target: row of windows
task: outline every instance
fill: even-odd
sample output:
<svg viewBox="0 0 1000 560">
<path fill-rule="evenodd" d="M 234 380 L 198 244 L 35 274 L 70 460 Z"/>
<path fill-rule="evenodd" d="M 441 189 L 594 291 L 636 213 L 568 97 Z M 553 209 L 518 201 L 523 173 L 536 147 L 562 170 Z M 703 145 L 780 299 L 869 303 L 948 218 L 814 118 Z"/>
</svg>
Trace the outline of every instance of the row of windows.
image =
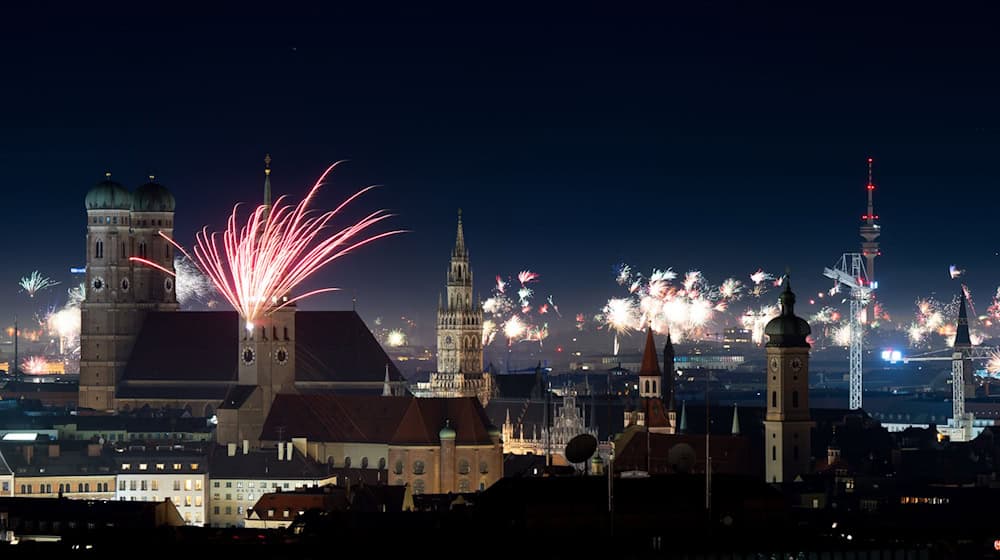
<svg viewBox="0 0 1000 560">
<path fill-rule="evenodd" d="M 166 471 L 166 464 L 162 463 L 158 463 L 154 466 L 156 471 Z M 132 463 L 122 463 L 120 468 L 124 471 L 132 470 Z M 147 463 L 138 463 L 138 470 L 143 471 L 148 470 L 149 466 Z M 183 468 L 183 463 L 172 463 L 172 470 L 177 471 Z M 190 463 L 190 470 L 198 470 L 199 466 L 199 463 Z"/>
<path fill-rule="evenodd" d="M 202 507 L 203 503 L 203 497 L 200 495 L 195 496 L 185 495 L 182 500 L 180 496 L 166 497 L 166 499 L 170 499 L 176 507 Z M 143 496 L 139 497 L 135 496 L 129 496 L 127 501 L 151 501 L 156 502 L 160 501 L 160 497 L 157 495 Z M 126 501 L 126 496 L 121 496 L 118 501 Z"/>
<path fill-rule="evenodd" d="M 277 326 L 272 326 L 272 336 L 271 340 L 280 340 L 278 333 Z M 287 341 L 291 340 L 289 336 L 288 328 L 287 326 L 283 328 L 283 340 Z M 260 332 L 261 336 L 261 340 L 268 340 L 266 331 L 266 327 L 262 326 Z M 253 330 L 248 333 L 244 332 L 243 340 L 248 340 L 248 335 L 250 340 L 252 340 L 254 335 Z"/>
<path fill-rule="evenodd" d="M 365 469 L 369 468 L 370 465 L 368 457 L 362 457 L 360 465 L 360 468 Z M 343 468 L 351 468 L 352 464 L 352 460 L 350 456 L 346 456 L 343 463 Z M 386 458 L 379 458 L 378 463 L 378 469 L 382 470 L 386 468 Z M 332 455 L 327 457 L 327 464 L 332 467 L 336 466 L 336 460 Z"/>
<path fill-rule="evenodd" d="M 287 490 L 290 486 L 290 483 L 286 482 L 283 483 L 273 482 L 271 484 L 271 488 L 277 488 L 281 487 Z M 245 486 L 248 489 L 252 489 L 256 486 L 253 481 L 246 481 Z M 259 481 L 259 489 L 264 489 L 268 488 L 268 483 L 265 481 Z M 236 481 L 236 488 L 240 489 L 244 488 L 244 481 Z M 225 488 L 233 488 L 233 481 L 225 481 Z M 213 481 L 213 488 L 220 488 L 220 481 Z"/>
<path fill-rule="evenodd" d="M 100 259 L 104 257 L 104 241 L 99 239 L 100 240 L 95 241 L 94 256 L 95 259 Z M 142 258 L 148 258 L 147 243 L 142 241 L 138 245 L 134 255 Z M 165 255 L 168 259 L 171 258 L 171 250 L 168 244 L 165 248 Z M 126 251 L 125 243 L 122 242 L 121 247 L 121 255 L 125 257 Z"/>
<path fill-rule="evenodd" d="M 58 493 L 73 493 L 73 485 L 69 483 L 60 483 L 57 487 Z M 53 493 L 53 488 L 52 484 L 45 483 L 38 485 L 38 493 L 44 494 Z M 82 493 L 91 492 L 91 484 L 89 483 L 78 483 L 76 487 L 76 493 Z M 30 494 L 34 493 L 34 488 L 33 484 L 20 484 L 20 494 Z M 109 492 L 109 483 L 97 483 L 95 486 L 96 492 Z M 9 483 L 4 481 L 3 486 L 3 492 L 9 492 Z"/>
<path fill-rule="evenodd" d="M 792 408 L 799 408 L 799 395 L 797 391 L 792 391 Z M 772 390 L 772 398 L 771 407 L 776 409 L 777 405 L 777 392 Z"/>
<path fill-rule="evenodd" d="M 458 472 L 461 474 L 468 474 L 471 470 L 471 466 L 469 461 L 465 459 L 461 459 L 458 463 Z M 413 462 L 413 474 L 417 475 L 421 475 L 425 473 L 425 463 L 419 459 Z M 402 474 L 404 469 L 404 465 L 402 460 L 398 460 L 394 466 L 394 474 Z M 479 465 L 479 472 L 482 474 L 489 474 L 489 466 L 487 461 L 481 461 Z"/>
<path fill-rule="evenodd" d="M 159 481 L 154 479 L 150 481 L 144 480 L 134 480 L 129 480 L 126 489 L 126 480 L 119 480 L 119 490 L 124 491 L 127 489 L 131 491 L 159 490 Z M 186 491 L 201 491 L 203 486 L 201 478 L 193 481 L 189 479 L 184 480 L 183 489 Z M 182 490 L 181 479 L 173 480 L 173 490 L 178 491 Z"/>
<path fill-rule="evenodd" d="M 168 227 L 172 227 L 172 220 L 166 220 L 159 219 L 155 220 L 138 220 L 135 225 L 138 227 L 162 227 L 165 225 Z M 117 216 L 104 216 L 103 220 L 105 224 L 119 225 L 119 220 Z M 121 217 L 121 225 L 131 225 L 131 217 Z M 101 224 L 102 218 L 96 216 L 92 218 L 92 224 Z"/>
</svg>

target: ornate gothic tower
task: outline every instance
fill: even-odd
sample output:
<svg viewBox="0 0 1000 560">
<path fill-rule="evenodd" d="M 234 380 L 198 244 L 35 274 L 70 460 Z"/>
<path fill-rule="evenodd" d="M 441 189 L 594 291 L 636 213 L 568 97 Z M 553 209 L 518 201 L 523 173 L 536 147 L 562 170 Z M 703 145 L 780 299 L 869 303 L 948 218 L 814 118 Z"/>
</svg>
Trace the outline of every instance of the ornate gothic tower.
<svg viewBox="0 0 1000 560">
<path fill-rule="evenodd" d="M 157 232 L 172 235 L 174 198 L 166 188 L 151 181 L 132 194 L 123 186 L 113 181 L 109 172 L 106 179 L 90 190 L 86 196 L 87 222 L 86 297 L 81 306 L 81 350 L 79 406 L 103 410 L 115 409 L 114 395 L 145 313 L 151 310 L 173 310 L 177 307 L 172 277 L 162 271 L 128 260 L 132 255 L 145 258 L 167 270 L 173 271 L 171 246 Z"/>
<path fill-rule="evenodd" d="M 767 361 L 767 404 L 765 422 L 765 465 L 766 481 L 774 483 L 791 482 L 799 475 L 810 471 L 811 431 L 813 424 L 810 419 L 808 391 L 809 354 L 810 346 L 806 339 L 811 331 L 806 321 L 794 315 L 795 296 L 790 289 L 790 280 L 786 278 L 784 290 L 780 296 L 781 314 L 766 325 L 765 330 L 768 340 L 766 349 Z"/>
<path fill-rule="evenodd" d="M 473 278 L 469 263 L 469 257 L 465 244 L 461 213 L 459 209 L 456 242 L 451 258 L 447 279 L 447 299 L 445 303 L 439 301 L 437 331 L 438 365 L 437 370 L 439 374 L 481 374 L 483 370 L 482 343 L 482 310 L 473 297 Z"/>
</svg>

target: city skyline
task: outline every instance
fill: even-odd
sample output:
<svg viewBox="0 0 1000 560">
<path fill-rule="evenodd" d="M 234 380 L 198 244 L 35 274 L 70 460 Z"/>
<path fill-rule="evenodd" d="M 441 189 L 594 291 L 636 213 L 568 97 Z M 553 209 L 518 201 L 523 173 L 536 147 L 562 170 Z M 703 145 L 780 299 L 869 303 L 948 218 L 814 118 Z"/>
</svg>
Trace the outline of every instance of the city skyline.
<svg viewBox="0 0 1000 560">
<path fill-rule="evenodd" d="M 302 305 L 314 309 L 350 309 L 353 297 L 365 319 L 411 317 L 429 333 L 437 294 L 442 288 L 456 211 L 463 207 L 477 291 L 487 297 L 494 276 L 534 270 L 567 316 L 597 314 L 608 299 L 620 295 L 613 268 L 623 262 L 648 275 L 653 268 L 700 269 L 713 285 L 763 269 L 777 275 L 789 267 L 803 294 L 830 288 L 821 271 L 845 252 L 861 251 L 857 230 L 865 207 L 866 157 L 874 157 L 875 207 L 883 227 L 879 296 L 900 323 L 911 320 L 918 296 L 950 300 L 960 284 L 947 276 L 950 264 L 961 268 L 981 311 L 996 291 L 997 251 L 989 242 L 991 201 L 971 198 L 996 181 L 989 154 L 995 119 L 987 104 L 995 78 L 973 74 L 968 88 L 943 87 L 929 75 L 960 75 L 987 57 L 976 32 L 962 35 L 946 21 L 937 34 L 950 40 L 946 49 L 909 51 L 929 19 L 891 24 L 891 14 L 871 13 L 865 22 L 810 20 L 801 26 L 735 10 L 716 19 L 695 12 L 689 30 L 666 16 L 643 23 L 575 18 L 551 26 L 503 21 L 465 26 L 333 23 L 328 34 L 286 13 L 267 23 L 245 13 L 240 31 L 165 17 L 138 31 L 111 17 L 102 36 L 58 21 L 42 40 L 15 43 L 12 72 L 32 78 L 8 92 L 8 105 L 22 108 L 9 119 L 0 154 L 8 180 L 23 187 L 9 209 L 11 265 L 0 274 L 0 304 L 9 320 L 64 301 L 70 267 L 83 264 L 83 195 L 107 171 L 132 190 L 153 174 L 177 196 L 177 239 L 187 245 L 202 226 L 219 231 L 232 203 L 252 203 L 262 196 L 262 154 L 274 156 L 274 192 L 298 199 L 329 162 L 346 159 L 317 205 L 328 207 L 359 187 L 379 183 L 366 202 L 398 214 L 391 226 L 411 230 L 372 251 L 359 251 L 309 284 L 343 289 Z M 17 280 L 35 269 L 63 284 L 30 300 L 18 291 Z M 854 45 L 846 32 L 875 26 L 881 31 Z M 516 30 L 524 41 L 501 48 L 492 40 Z M 370 32 L 384 39 L 376 48 L 360 42 Z M 267 30 L 265 42 L 246 30 Z M 419 30 L 442 31 L 431 39 Z"/>
</svg>

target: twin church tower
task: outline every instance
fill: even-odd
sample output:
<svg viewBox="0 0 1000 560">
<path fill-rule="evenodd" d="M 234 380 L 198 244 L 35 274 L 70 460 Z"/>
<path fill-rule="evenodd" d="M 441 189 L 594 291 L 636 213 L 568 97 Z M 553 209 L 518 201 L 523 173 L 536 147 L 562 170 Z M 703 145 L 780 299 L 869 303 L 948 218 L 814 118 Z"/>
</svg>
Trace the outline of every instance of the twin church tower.
<svg viewBox="0 0 1000 560">
<path fill-rule="evenodd" d="M 79 391 L 79 406 L 101 410 L 115 409 L 115 387 L 124 370 L 145 315 L 151 311 L 175 311 L 178 307 L 174 278 L 160 270 L 129 260 L 133 255 L 147 260 L 168 271 L 173 271 L 173 247 L 160 234 L 173 238 L 175 200 L 170 191 L 150 176 L 149 181 L 132 192 L 112 179 L 108 172 L 105 179 L 90 190 L 85 199 L 87 219 L 86 296 L 81 306 L 81 353 Z"/>
</svg>

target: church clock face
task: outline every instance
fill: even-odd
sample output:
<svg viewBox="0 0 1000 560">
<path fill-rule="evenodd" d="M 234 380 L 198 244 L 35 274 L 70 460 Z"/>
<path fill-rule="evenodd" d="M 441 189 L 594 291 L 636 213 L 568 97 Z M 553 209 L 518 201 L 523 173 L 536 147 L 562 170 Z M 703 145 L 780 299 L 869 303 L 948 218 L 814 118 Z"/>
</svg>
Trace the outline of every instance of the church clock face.
<svg viewBox="0 0 1000 560">
<path fill-rule="evenodd" d="M 803 365 L 802 361 L 798 358 L 793 358 L 790 363 L 790 368 L 791 366 L 792 371 L 797 372 L 801 371 Z"/>
<path fill-rule="evenodd" d="M 252 347 L 247 346 L 242 350 L 241 354 L 241 358 L 243 363 L 248 366 L 253 364 L 255 360 L 255 353 Z"/>
<path fill-rule="evenodd" d="M 97 292 L 99 292 L 103 290 L 105 286 L 104 280 L 100 277 L 98 277 L 93 279 L 92 284 L 93 289 Z"/>
<path fill-rule="evenodd" d="M 280 365 L 285 365 L 288 361 L 289 355 L 287 349 L 283 347 L 279 347 L 275 352 L 274 358 L 276 362 Z"/>
<path fill-rule="evenodd" d="M 165 278 L 164 281 L 164 290 L 169 293 L 173 290 L 174 286 L 174 282 L 172 278 Z"/>
</svg>

